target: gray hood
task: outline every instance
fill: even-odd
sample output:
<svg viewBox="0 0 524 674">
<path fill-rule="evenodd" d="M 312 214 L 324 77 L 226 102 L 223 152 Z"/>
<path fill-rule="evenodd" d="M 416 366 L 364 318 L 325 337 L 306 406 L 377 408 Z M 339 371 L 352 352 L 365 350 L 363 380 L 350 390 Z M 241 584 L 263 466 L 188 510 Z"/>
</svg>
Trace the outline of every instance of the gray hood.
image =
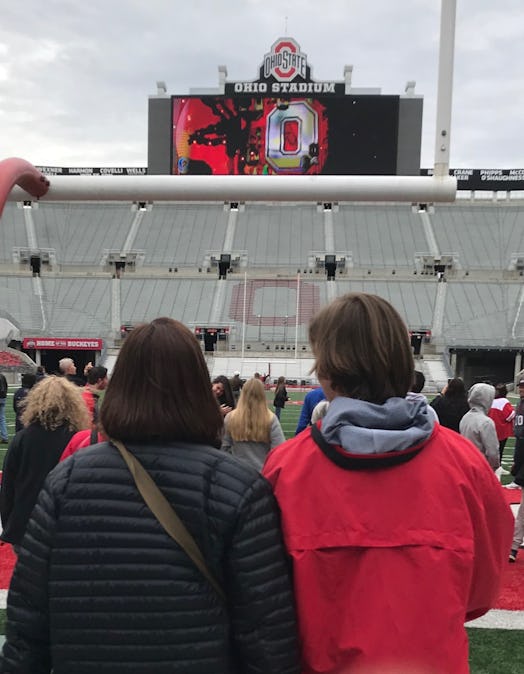
<svg viewBox="0 0 524 674">
<path fill-rule="evenodd" d="M 495 395 L 495 388 L 491 385 L 484 383 L 478 383 L 471 387 L 468 393 L 468 403 L 471 409 L 474 409 L 478 411 L 482 411 L 485 415 L 487 415 L 492 405 Z"/>
<path fill-rule="evenodd" d="M 388 399 L 384 404 L 380 405 L 345 397 L 336 397 L 331 401 L 326 415 L 322 422 L 321 432 L 327 442 L 341 447 L 352 454 L 381 454 L 396 451 L 401 451 L 417 445 L 428 439 L 433 431 L 434 423 L 428 412 L 427 404 L 423 401 L 409 401 L 404 398 L 396 397 Z"/>
</svg>

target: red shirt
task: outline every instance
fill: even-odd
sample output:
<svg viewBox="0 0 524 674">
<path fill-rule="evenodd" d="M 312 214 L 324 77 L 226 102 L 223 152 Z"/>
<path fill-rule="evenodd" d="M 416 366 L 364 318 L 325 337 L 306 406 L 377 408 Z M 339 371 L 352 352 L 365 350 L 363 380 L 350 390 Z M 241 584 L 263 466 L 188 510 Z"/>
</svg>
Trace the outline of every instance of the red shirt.
<svg viewBox="0 0 524 674">
<path fill-rule="evenodd" d="M 491 408 L 488 413 L 488 416 L 494 421 L 498 440 L 500 441 L 508 438 L 513 435 L 513 420 L 515 416 L 515 410 L 509 401 L 505 398 L 495 398 Z"/>
<path fill-rule="evenodd" d="M 77 432 L 71 439 L 65 448 L 60 458 L 60 462 L 64 460 L 80 449 L 87 447 L 92 445 L 91 438 L 92 430 L 88 429 Z M 98 431 L 96 442 L 104 442 L 107 438 Z"/>
</svg>

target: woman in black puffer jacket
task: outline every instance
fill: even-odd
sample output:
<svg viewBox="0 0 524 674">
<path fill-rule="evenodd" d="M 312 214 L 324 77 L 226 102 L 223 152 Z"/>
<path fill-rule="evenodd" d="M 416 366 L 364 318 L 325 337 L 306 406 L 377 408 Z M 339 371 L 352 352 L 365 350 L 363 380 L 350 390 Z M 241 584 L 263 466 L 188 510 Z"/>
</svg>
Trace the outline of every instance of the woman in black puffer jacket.
<svg viewBox="0 0 524 674">
<path fill-rule="evenodd" d="M 139 495 L 133 479 L 117 449 L 109 442 L 79 451 L 50 472 L 28 525 L 9 592 L 6 635 L 0 672 L 42 674 L 237 674 L 249 673 L 294 674 L 299 672 L 292 591 L 280 533 L 278 512 L 268 483 L 253 468 L 218 450 L 223 419 L 209 385 L 209 375 L 198 342 L 187 328 L 172 319 L 162 318 L 134 329 L 123 344 L 99 417 L 107 436 L 122 441 L 150 474 L 199 545 L 209 569 L 225 590 L 225 603 L 183 550 L 169 537 Z"/>
</svg>

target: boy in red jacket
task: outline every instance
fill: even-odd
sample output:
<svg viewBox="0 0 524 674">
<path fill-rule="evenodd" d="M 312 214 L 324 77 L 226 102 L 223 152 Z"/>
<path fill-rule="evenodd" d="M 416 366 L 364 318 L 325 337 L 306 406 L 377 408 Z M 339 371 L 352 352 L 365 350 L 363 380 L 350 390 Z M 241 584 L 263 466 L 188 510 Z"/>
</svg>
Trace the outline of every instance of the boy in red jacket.
<svg viewBox="0 0 524 674">
<path fill-rule="evenodd" d="M 467 636 L 463 622 L 481 616 L 494 605 L 513 530 L 513 518 L 498 481 L 485 459 L 471 442 L 433 420 L 424 401 L 412 402 L 405 399 L 413 379 L 413 361 L 407 328 L 394 308 L 379 296 L 355 293 L 340 297 L 320 311 L 309 326 L 318 379 L 330 403 L 325 419 L 270 452 L 263 471 L 273 486 L 281 510 L 284 538 L 292 563 L 301 642 L 303 674 L 362 672 L 434 674 L 444 672 L 469 673 Z"/>
</svg>

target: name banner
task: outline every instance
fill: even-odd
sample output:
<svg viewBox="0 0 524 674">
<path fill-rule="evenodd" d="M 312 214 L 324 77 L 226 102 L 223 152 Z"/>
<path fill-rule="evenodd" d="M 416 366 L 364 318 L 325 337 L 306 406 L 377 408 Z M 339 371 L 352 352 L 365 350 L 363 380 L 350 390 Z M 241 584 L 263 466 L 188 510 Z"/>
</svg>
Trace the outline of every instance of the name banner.
<svg viewBox="0 0 524 674">
<path fill-rule="evenodd" d="M 72 350 L 92 350 L 101 351 L 103 347 L 103 340 L 97 338 L 93 339 L 73 338 L 30 337 L 23 339 L 22 345 L 24 349 Z"/>
<path fill-rule="evenodd" d="M 524 191 L 524 169 L 450 169 L 450 175 L 456 177 L 458 190 L 475 191 Z M 433 175 L 433 169 L 421 169 L 421 175 L 429 176 Z"/>
</svg>

